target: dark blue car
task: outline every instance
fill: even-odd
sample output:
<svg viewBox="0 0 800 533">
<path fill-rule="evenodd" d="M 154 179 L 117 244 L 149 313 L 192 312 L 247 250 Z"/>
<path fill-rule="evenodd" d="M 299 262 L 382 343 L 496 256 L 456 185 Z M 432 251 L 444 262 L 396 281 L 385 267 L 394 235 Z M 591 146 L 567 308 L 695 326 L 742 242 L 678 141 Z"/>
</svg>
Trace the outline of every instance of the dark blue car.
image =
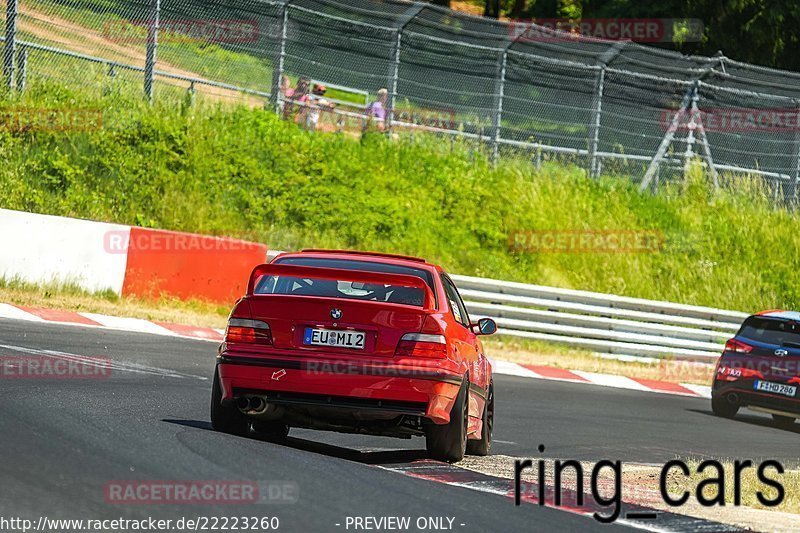
<svg viewBox="0 0 800 533">
<path fill-rule="evenodd" d="M 799 312 L 774 310 L 762 312 L 747 318 L 735 336 L 726 343 L 724 351 L 716 366 L 712 388 L 712 411 L 719 416 L 732 418 L 743 407 L 771 414 L 776 423 L 783 426 L 791 426 L 800 415 L 800 319 Z"/>
</svg>

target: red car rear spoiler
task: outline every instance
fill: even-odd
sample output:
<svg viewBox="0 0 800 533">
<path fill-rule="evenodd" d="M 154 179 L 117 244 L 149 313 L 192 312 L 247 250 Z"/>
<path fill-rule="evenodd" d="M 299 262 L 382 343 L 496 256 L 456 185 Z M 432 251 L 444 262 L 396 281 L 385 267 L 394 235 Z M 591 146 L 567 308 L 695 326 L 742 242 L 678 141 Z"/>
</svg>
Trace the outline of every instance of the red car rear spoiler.
<svg viewBox="0 0 800 533">
<path fill-rule="evenodd" d="M 261 264 L 254 268 L 250 277 L 247 289 L 247 296 L 253 295 L 256 284 L 262 276 L 287 276 L 303 278 L 372 283 L 391 285 L 421 289 L 424 293 L 424 301 L 423 310 L 428 311 L 434 310 L 435 300 L 432 290 L 423 279 L 412 275 L 353 270 L 303 266 L 274 264 Z"/>
</svg>

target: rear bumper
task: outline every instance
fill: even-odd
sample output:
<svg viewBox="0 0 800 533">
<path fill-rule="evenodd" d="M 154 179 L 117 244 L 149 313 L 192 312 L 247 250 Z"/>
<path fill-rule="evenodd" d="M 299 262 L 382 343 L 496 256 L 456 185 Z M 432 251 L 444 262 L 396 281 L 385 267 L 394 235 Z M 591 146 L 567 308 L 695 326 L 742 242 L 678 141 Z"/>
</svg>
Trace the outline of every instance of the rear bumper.
<svg viewBox="0 0 800 533">
<path fill-rule="evenodd" d="M 254 356 L 224 352 L 217 357 L 217 362 L 224 402 L 232 402 L 242 394 L 256 394 L 266 397 L 268 402 L 283 405 L 336 407 L 366 414 L 421 416 L 437 424 L 449 423 L 449 414 L 462 383 L 464 376 L 446 367 L 449 361 L 443 361 L 438 367 L 430 361 L 423 365 L 392 362 L 360 361 L 324 358 L 298 358 Z"/>
<path fill-rule="evenodd" d="M 786 383 L 798 387 L 798 391 L 794 398 L 777 394 L 755 390 L 755 379 L 746 378 L 735 381 L 715 381 L 712 388 L 712 398 L 723 398 L 740 407 L 753 407 L 793 414 L 800 416 L 800 386 L 796 383 Z"/>
</svg>

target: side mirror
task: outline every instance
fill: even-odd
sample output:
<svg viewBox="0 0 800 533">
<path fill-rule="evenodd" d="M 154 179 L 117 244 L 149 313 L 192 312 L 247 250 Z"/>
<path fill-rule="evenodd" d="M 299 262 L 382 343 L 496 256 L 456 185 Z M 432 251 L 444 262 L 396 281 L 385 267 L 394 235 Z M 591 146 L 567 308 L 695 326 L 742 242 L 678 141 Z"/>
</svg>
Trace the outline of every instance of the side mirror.
<svg viewBox="0 0 800 533">
<path fill-rule="evenodd" d="M 477 326 L 477 330 L 475 333 L 479 335 L 490 335 L 494 334 L 497 330 L 497 326 L 494 320 L 490 318 L 482 318 L 473 326 Z"/>
</svg>

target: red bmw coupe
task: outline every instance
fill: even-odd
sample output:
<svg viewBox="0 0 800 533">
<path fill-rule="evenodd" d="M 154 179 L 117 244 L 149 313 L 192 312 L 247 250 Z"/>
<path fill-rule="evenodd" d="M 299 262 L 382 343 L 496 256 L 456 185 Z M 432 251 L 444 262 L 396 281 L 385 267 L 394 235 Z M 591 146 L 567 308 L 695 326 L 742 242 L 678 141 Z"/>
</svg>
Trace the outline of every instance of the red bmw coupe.
<svg viewBox="0 0 800 533">
<path fill-rule="evenodd" d="M 465 454 L 488 455 L 491 446 L 494 409 L 492 370 L 479 337 L 496 332 L 496 323 L 487 317 L 472 323 L 454 282 L 440 267 L 415 257 L 351 251 L 306 250 L 279 255 L 271 264 L 258 265 L 251 274 L 246 295 L 235 304 L 217 358 L 211 402 L 211 421 L 215 430 L 244 436 L 252 431 L 274 440 L 286 437 L 290 427 L 401 437 L 424 436 L 431 457 L 452 462 L 461 460 Z"/>
</svg>

